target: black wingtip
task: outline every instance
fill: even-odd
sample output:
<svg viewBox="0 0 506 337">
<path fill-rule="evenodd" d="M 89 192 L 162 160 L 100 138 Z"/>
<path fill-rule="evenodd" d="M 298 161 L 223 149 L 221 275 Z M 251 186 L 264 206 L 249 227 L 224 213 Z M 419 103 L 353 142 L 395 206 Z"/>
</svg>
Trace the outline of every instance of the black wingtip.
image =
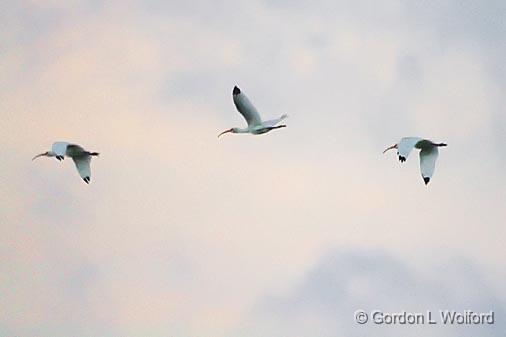
<svg viewBox="0 0 506 337">
<path fill-rule="evenodd" d="M 83 179 L 85 183 L 89 184 L 90 182 L 90 177 L 84 177 Z"/>
<path fill-rule="evenodd" d="M 428 177 L 423 177 L 423 179 L 425 183 L 426 186 L 429 182 L 430 180 L 430 178 Z"/>
<path fill-rule="evenodd" d="M 233 95 L 239 95 L 241 92 L 241 90 L 236 86 L 234 86 L 233 91 Z"/>
</svg>

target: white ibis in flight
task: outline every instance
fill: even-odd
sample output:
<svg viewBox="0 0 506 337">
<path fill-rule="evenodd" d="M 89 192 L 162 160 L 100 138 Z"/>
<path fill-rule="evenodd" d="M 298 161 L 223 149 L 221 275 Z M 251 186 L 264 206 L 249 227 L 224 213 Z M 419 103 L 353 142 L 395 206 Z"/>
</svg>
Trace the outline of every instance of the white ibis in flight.
<svg viewBox="0 0 506 337">
<path fill-rule="evenodd" d="M 416 137 L 405 137 L 400 140 L 400 142 L 389 147 L 382 152 L 384 153 L 391 149 L 397 149 L 397 154 L 400 162 L 405 162 L 413 148 L 420 149 L 419 158 L 420 156 L 420 168 L 422 177 L 426 185 L 428 184 L 434 172 L 436 162 L 438 155 L 438 148 L 446 146 L 448 145 L 444 143 L 435 143 L 429 140 Z"/>
<path fill-rule="evenodd" d="M 219 134 L 218 137 L 226 133 L 248 133 L 256 135 L 266 133 L 272 130 L 286 127 L 286 125 L 279 125 L 277 124 L 289 116 L 283 115 L 276 119 L 266 121 L 262 121 L 259 113 L 243 92 L 236 86 L 234 86 L 232 94 L 233 94 L 233 100 L 236 107 L 239 112 L 245 119 L 248 125 L 247 128 L 237 128 L 237 127 L 226 130 Z"/>
<path fill-rule="evenodd" d="M 73 144 L 66 142 L 54 142 L 51 150 L 40 154 L 35 156 L 32 160 L 44 156 L 50 157 L 54 157 L 61 162 L 65 156 L 72 158 L 74 162 L 78 172 L 83 180 L 89 185 L 91 178 L 91 173 L 90 164 L 92 156 L 97 156 L 100 154 L 96 152 L 91 152 L 84 150 L 80 145 Z"/>
</svg>

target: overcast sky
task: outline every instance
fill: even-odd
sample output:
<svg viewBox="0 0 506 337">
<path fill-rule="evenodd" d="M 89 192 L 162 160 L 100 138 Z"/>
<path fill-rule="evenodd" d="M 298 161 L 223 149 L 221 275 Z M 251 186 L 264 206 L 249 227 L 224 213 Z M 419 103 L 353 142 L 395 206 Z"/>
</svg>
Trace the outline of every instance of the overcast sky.
<svg viewBox="0 0 506 337">
<path fill-rule="evenodd" d="M 435 1 L 368 0 L 136 1 L 5 0 L 0 8 L 0 336 L 45 337 L 131 336 L 218 337 L 317 336 L 464 336 L 503 337 L 506 329 L 505 247 L 506 87 L 506 1 L 441 0 Z M 395 311 L 457 310 L 496 311 L 494 326 L 465 327 L 449 326 L 390 327 L 356 324 L 352 317 L 356 309 Z M 232 105 L 232 86 L 239 85 L 267 120 L 288 113 L 287 127 L 261 136 L 227 135 L 217 140 L 218 132 L 246 124 Z M 423 185 L 416 152 L 402 165 L 393 152 L 383 155 L 382 150 L 405 136 L 420 136 L 448 144 L 440 153 L 435 174 L 428 186 Z M 30 159 L 61 139 L 101 153 L 92 163 L 92 183 L 88 186 L 79 178 L 71 160 Z"/>
</svg>

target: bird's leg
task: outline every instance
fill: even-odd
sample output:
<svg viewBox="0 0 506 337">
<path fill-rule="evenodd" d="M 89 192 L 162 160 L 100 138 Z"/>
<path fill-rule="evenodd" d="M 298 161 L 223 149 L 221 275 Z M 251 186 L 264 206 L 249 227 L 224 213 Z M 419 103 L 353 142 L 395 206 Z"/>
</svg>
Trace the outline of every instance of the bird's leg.
<svg viewBox="0 0 506 337">
<path fill-rule="evenodd" d="M 286 127 L 288 126 L 284 125 L 280 125 L 278 126 L 270 127 L 269 130 L 272 130 Z"/>
</svg>

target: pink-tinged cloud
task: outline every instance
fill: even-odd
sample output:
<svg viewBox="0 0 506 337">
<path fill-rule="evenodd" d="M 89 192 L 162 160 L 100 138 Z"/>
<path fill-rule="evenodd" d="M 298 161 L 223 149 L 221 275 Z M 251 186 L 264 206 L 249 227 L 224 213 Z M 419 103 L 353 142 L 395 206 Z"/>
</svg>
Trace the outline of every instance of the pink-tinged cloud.
<svg viewBox="0 0 506 337">
<path fill-rule="evenodd" d="M 75 2 L 7 2 L 6 28 L 0 33 L 6 42 L 0 60 L 0 133 L 2 137 L 0 168 L 0 307 L 0 336 L 228 336 L 249 321 L 263 323 L 252 310 L 268 294 L 289 295 L 328 249 L 379 250 L 413 266 L 437 261 L 440 254 L 468 259 L 480 266 L 491 284 L 501 284 L 504 277 L 503 247 L 506 188 L 503 157 L 499 150 L 504 115 L 497 114 L 504 100 L 491 62 L 503 53 L 502 47 L 486 44 L 472 32 L 460 37 L 449 35 L 442 46 L 440 26 L 416 24 L 428 18 L 409 11 L 410 6 L 387 1 L 375 13 L 350 4 L 322 1 L 308 9 L 300 2 L 199 2 L 193 7 L 181 2 Z M 288 112 L 288 128 L 257 137 L 234 135 L 217 139 L 219 131 L 245 123 L 232 104 L 231 88 L 239 84 L 267 119 Z M 435 175 L 428 188 L 421 181 L 416 153 L 402 166 L 392 154 L 382 156 L 381 151 L 404 136 L 419 136 L 449 143 L 440 156 Z M 46 150 L 58 139 L 75 142 L 102 154 L 92 162 L 92 182 L 88 187 L 80 180 L 70 159 L 62 163 L 46 158 L 31 163 L 32 156 Z M 434 4 L 434 14 L 444 10 Z"/>
</svg>

